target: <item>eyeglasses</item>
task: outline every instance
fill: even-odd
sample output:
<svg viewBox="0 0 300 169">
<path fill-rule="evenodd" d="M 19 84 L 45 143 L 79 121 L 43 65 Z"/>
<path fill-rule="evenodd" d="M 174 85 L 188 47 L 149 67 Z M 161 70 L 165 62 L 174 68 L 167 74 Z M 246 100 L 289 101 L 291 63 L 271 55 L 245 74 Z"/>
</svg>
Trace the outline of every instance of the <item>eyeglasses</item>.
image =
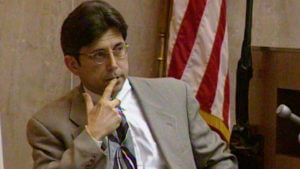
<svg viewBox="0 0 300 169">
<path fill-rule="evenodd" d="M 83 55 L 87 56 L 91 59 L 97 64 L 102 64 L 109 58 L 110 54 L 110 52 L 106 50 L 102 49 L 100 49 L 90 53 L 79 53 L 79 55 Z M 129 45 L 126 43 L 122 43 L 118 45 L 113 49 L 112 48 L 112 53 L 114 57 L 114 58 L 118 60 L 123 59 L 127 56 Z"/>
</svg>

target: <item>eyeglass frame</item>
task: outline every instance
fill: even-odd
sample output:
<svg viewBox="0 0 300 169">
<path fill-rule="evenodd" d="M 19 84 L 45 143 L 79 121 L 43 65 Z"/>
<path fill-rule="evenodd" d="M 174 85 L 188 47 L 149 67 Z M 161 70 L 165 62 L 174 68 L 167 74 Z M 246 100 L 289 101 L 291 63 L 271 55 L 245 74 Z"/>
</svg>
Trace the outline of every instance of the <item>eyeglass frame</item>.
<svg viewBox="0 0 300 169">
<path fill-rule="evenodd" d="M 89 58 L 90 59 L 94 61 L 95 63 L 100 65 L 106 62 L 106 60 L 110 54 L 110 53 L 106 51 L 106 53 L 102 55 L 103 59 L 103 61 L 101 62 L 97 62 L 95 58 L 98 53 L 99 55 L 100 50 L 103 50 L 101 49 L 96 49 L 96 50 L 90 53 L 78 53 L 79 56 L 83 55 L 84 56 L 88 56 Z M 124 53 L 122 56 L 118 56 L 114 53 L 114 49 L 112 49 L 112 53 L 115 59 L 123 59 L 127 56 L 128 52 L 129 45 L 127 42 L 121 44 L 124 44 L 124 49 L 123 47 Z M 121 46 L 117 46 L 116 48 L 120 47 Z"/>
</svg>

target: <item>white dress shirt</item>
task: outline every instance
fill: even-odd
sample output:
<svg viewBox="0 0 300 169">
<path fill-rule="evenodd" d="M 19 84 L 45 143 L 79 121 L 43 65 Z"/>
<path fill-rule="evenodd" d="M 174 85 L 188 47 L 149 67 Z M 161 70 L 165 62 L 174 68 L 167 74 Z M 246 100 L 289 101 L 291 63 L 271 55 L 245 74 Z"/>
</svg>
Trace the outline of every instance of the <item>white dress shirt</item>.
<svg viewBox="0 0 300 169">
<path fill-rule="evenodd" d="M 117 94 L 117 98 L 121 101 L 121 107 L 124 108 L 124 113 L 127 119 L 131 133 L 134 146 L 135 156 L 137 161 L 138 169 L 159 169 L 166 168 L 166 162 L 156 143 L 148 126 L 140 106 L 137 101 L 136 97 L 132 91 L 132 88 L 127 78 L 120 92 Z M 99 100 L 100 96 L 90 91 L 84 87 L 85 91 L 90 94 L 94 102 L 97 102 Z M 103 142 L 98 142 L 98 145 L 101 146 Z"/>
</svg>

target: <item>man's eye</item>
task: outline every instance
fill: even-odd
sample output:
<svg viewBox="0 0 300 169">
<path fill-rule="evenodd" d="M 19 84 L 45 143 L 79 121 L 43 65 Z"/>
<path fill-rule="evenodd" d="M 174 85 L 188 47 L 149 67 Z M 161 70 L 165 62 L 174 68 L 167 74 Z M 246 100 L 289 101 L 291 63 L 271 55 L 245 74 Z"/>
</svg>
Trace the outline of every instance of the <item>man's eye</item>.
<svg viewBox="0 0 300 169">
<path fill-rule="evenodd" d="M 98 58 L 102 58 L 105 57 L 105 53 L 103 52 L 98 52 L 94 54 L 94 57 Z"/>
<path fill-rule="evenodd" d="M 114 50 L 119 52 L 123 50 L 124 48 L 124 46 L 120 46 L 116 48 L 116 49 Z"/>
</svg>

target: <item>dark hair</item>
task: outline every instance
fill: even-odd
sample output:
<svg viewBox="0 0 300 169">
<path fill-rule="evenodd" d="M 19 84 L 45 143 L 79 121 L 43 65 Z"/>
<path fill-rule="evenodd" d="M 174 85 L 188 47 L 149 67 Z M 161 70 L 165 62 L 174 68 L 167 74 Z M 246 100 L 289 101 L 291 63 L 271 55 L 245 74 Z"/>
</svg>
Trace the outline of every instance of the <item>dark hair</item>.
<svg viewBox="0 0 300 169">
<path fill-rule="evenodd" d="M 110 5 L 105 2 L 97 0 L 93 0 L 84 2 L 71 12 L 64 22 L 62 26 L 61 33 L 61 45 L 64 55 L 71 55 L 75 57 L 79 62 L 79 52 L 82 47 L 89 45 L 99 38 L 109 29 L 114 27 L 118 29 L 122 35 L 125 41 L 127 36 L 127 29 L 128 27 L 124 19 L 120 13 Z"/>
</svg>

